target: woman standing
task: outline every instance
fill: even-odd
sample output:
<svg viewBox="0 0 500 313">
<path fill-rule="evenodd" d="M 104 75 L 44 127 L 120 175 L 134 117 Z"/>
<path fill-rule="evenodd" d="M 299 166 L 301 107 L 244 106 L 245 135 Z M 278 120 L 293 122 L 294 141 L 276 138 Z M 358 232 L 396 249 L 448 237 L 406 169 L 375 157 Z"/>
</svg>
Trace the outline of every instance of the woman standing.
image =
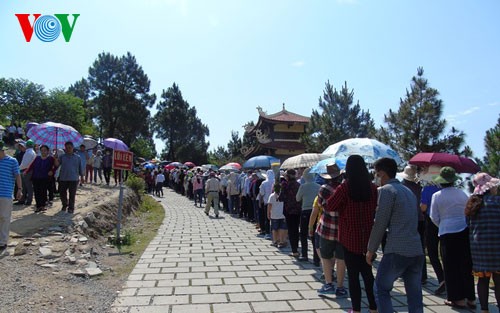
<svg viewBox="0 0 500 313">
<path fill-rule="evenodd" d="M 35 159 L 26 171 L 26 173 L 32 172 L 32 180 L 34 191 L 36 206 L 35 212 L 46 211 L 47 199 L 47 193 L 49 186 L 49 178 L 53 176 L 55 171 L 54 159 L 49 153 L 49 147 L 43 144 L 40 149 L 41 155 L 36 157 Z"/>
<path fill-rule="evenodd" d="M 339 240 L 344 248 L 344 259 L 346 264 L 349 280 L 349 285 L 353 312 L 361 312 L 361 288 L 359 278 L 360 273 L 364 282 L 370 312 L 376 312 L 377 308 L 373 289 L 374 283 L 374 277 L 372 271 L 372 267 L 366 262 L 365 257 L 371 230 L 373 226 L 377 202 L 377 187 L 371 182 L 371 178 L 366 166 L 365 162 L 361 156 L 357 155 L 352 155 L 347 159 L 346 166 L 346 179 L 334 192 L 332 198 L 327 204 L 324 209 L 327 214 L 332 214 L 337 211 L 339 218 Z"/>
<path fill-rule="evenodd" d="M 474 282 L 472 274 L 472 264 L 469 241 L 469 230 L 467 226 L 464 211 L 468 198 L 464 192 L 454 186 L 455 181 L 459 178 L 453 168 L 449 167 L 443 167 L 440 172 L 440 175 L 435 178 L 434 182 L 440 184 L 442 189 L 433 195 L 430 212 L 430 217 L 434 224 L 438 226 L 441 245 L 444 271 L 444 277 L 447 293 L 447 299 L 444 304 L 457 308 L 475 307 L 475 301 Z"/>
<path fill-rule="evenodd" d="M 103 164 L 102 152 L 101 150 L 97 150 L 97 151 L 93 158 L 94 183 L 97 184 L 97 176 L 99 176 L 100 182 L 102 185 L 102 162 Z"/>
<path fill-rule="evenodd" d="M 478 173 L 473 180 L 475 188 L 473 195 L 470 197 L 465 210 L 465 215 L 469 217 L 468 221 L 470 229 L 470 243 L 474 276 L 478 277 L 477 291 L 482 313 L 489 312 L 488 307 L 488 302 L 490 278 L 493 278 L 495 289 L 495 297 L 497 302 L 497 306 L 500 307 L 500 203 L 500 195 L 497 188 L 500 184 L 500 179 L 494 178 L 485 173 Z"/>
</svg>

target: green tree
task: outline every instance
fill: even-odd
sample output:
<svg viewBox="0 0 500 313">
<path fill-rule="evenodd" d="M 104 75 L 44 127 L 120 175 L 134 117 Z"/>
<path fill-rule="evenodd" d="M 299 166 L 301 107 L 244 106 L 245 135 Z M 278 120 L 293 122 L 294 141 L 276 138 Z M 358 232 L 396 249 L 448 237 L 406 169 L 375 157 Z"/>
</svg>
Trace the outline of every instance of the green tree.
<svg viewBox="0 0 500 313">
<path fill-rule="evenodd" d="M 446 120 L 442 118 L 443 104 L 442 100 L 438 98 L 439 94 L 438 90 L 430 87 L 426 78 L 423 77 L 424 71 L 420 66 L 417 70 L 417 76 L 413 76 L 411 82 L 410 90 L 406 90 L 406 95 L 404 99 L 400 99 L 400 105 L 397 112 L 390 109 L 388 113 L 384 115 L 384 121 L 387 126 L 381 126 L 377 136 L 381 141 L 388 144 L 399 152 L 403 158 L 407 160 L 419 152 L 448 152 L 461 154 L 459 150 L 464 143 L 464 133 L 454 128 L 447 134 L 443 136 L 446 126 Z"/>
<path fill-rule="evenodd" d="M 25 79 L 11 79 L 0 78 L 0 119 L 7 119 L 14 122 L 24 124 L 25 122 L 34 121 L 44 116 L 45 111 L 44 109 L 46 96 L 47 96 L 43 85 L 34 83 Z"/>
<path fill-rule="evenodd" d="M 123 140 L 126 144 L 130 145 L 133 140 L 140 136 L 151 137 L 150 120 L 150 113 L 148 109 L 154 104 L 156 98 L 154 94 L 149 94 L 150 86 L 150 80 L 141 67 L 137 63 L 135 57 L 129 53 L 121 57 L 117 57 L 109 53 L 101 53 L 93 64 L 89 69 L 88 83 L 90 87 L 92 100 L 95 107 L 95 115 L 103 132 L 103 137 L 115 137 Z"/>
<path fill-rule="evenodd" d="M 214 151 L 209 152 L 208 159 L 208 163 L 210 164 L 214 164 L 220 167 L 226 164 L 231 161 L 231 154 L 229 150 L 222 146 L 218 146 Z"/>
<path fill-rule="evenodd" d="M 144 138 L 146 137 L 139 137 L 133 141 L 130 147 L 130 149 L 134 154 L 135 156 L 142 157 L 147 159 L 151 159 L 155 158 L 157 154 L 155 145 L 153 140 L 152 137 Z"/>
<path fill-rule="evenodd" d="M 335 88 L 327 81 L 323 92 L 323 96 L 319 98 L 319 111 L 313 109 L 309 126 L 306 131 L 306 134 L 301 138 L 307 147 L 307 150 L 313 152 L 320 152 L 333 143 L 350 138 L 361 137 L 372 137 L 375 131 L 374 123 L 369 111 L 361 110 L 358 100 L 354 105 L 354 91 L 348 89 L 347 82 L 345 82 L 340 91 Z"/>
<path fill-rule="evenodd" d="M 72 126 L 82 134 L 95 135 L 96 133 L 96 129 L 91 121 L 86 121 L 86 111 L 83 105 L 83 100 L 68 93 L 63 88 L 55 88 L 57 89 L 50 90 L 45 102 L 46 103 L 45 112 L 42 119 L 39 117 L 34 121 L 39 122 L 52 121 L 61 123 Z"/>
<path fill-rule="evenodd" d="M 162 93 L 162 100 L 157 105 L 157 112 L 154 118 L 154 130 L 161 139 L 165 141 L 165 150 L 166 154 L 161 156 L 170 161 L 191 161 L 197 164 L 203 164 L 207 162 L 208 158 L 208 151 L 209 143 L 205 140 L 209 133 L 209 129 L 197 116 L 197 111 L 195 107 L 191 107 L 188 102 L 184 100 L 178 85 L 174 84 Z"/>
<path fill-rule="evenodd" d="M 486 154 L 484 158 L 484 163 L 483 170 L 496 177 L 500 177 L 500 114 L 496 126 L 492 128 L 487 131 L 484 139 Z"/>
<path fill-rule="evenodd" d="M 89 82 L 84 78 L 81 79 L 73 84 L 68 88 L 68 92 L 78 98 L 82 99 L 82 103 L 84 108 L 86 112 L 86 116 L 85 117 L 86 121 L 91 121 L 95 116 L 95 112 L 94 103 L 91 99 L 91 90 Z"/>
</svg>

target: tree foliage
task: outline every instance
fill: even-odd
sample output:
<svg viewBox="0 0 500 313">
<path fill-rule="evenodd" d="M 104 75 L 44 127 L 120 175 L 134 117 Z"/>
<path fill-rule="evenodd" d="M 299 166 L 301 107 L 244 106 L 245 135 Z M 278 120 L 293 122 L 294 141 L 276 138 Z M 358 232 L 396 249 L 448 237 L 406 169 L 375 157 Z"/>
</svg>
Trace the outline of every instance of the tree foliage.
<svg viewBox="0 0 500 313">
<path fill-rule="evenodd" d="M 154 117 L 154 129 L 160 138 L 165 141 L 165 149 L 161 156 L 168 160 L 175 161 L 191 161 L 197 164 L 202 164 L 207 162 L 208 158 L 207 152 L 209 144 L 205 139 L 209 134 L 209 129 L 197 116 L 197 111 L 195 107 L 191 107 L 188 102 L 183 99 L 182 94 L 178 86 L 174 83 L 172 86 L 162 92 L 162 100 L 157 105 L 158 111 Z"/>
<path fill-rule="evenodd" d="M 439 94 L 438 90 L 430 87 L 426 78 L 423 77 L 424 71 L 421 67 L 417 69 L 417 75 L 412 77 L 410 90 L 406 90 L 406 95 L 404 99 L 400 99 L 400 105 L 398 111 L 389 110 L 384 116 L 385 127 L 381 126 L 377 136 L 381 141 L 388 144 L 399 152 L 403 158 L 407 160 L 419 152 L 447 152 L 459 154 L 465 151 L 458 151 L 464 143 L 464 133 L 454 128 L 447 134 L 443 136 L 446 126 L 446 120 L 442 118 L 443 106 L 442 100 L 438 98 Z M 465 150 L 470 152 L 470 148 Z"/>
<path fill-rule="evenodd" d="M 44 115 L 44 107 L 47 95 L 43 85 L 37 84 L 25 79 L 10 79 L 0 78 L 0 114 L 3 118 L 14 122 L 21 123 L 38 120 L 40 118 Z"/>
<path fill-rule="evenodd" d="M 320 152 L 330 145 L 334 143 L 345 139 L 359 137 L 371 137 L 375 131 L 374 123 L 369 112 L 360 109 L 359 101 L 354 104 L 354 91 L 348 89 L 346 81 L 339 91 L 327 80 L 323 94 L 319 99 L 319 111 L 313 109 L 310 123 L 305 135 L 302 139 L 305 143 L 308 151 Z"/>
<path fill-rule="evenodd" d="M 498 177 L 500 176 L 500 114 L 496 125 L 487 131 L 484 140 L 486 155 L 485 153 L 483 170 L 489 173 L 493 176 Z"/>
<path fill-rule="evenodd" d="M 103 132 L 103 137 L 114 137 L 119 138 L 129 145 L 139 136 L 151 137 L 150 120 L 150 113 L 148 109 L 154 104 L 156 98 L 154 94 L 150 94 L 150 80 L 132 54 L 128 52 L 125 56 L 118 57 L 108 53 L 101 53 L 89 69 L 88 83 L 90 87 L 90 93 L 96 118 Z M 80 90 L 79 86 L 75 87 L 78 83 L 73 86 L 75 90 Z"/>
<path fill-rule="evenodd" d="M 241 164 L 245 160 L 241 150 L 243 146 L 243 140 L 239 136 L 239 132 L 232 130 L 231 133 L 231 140 L 228 142 L 227 147 L 219 146 L 213 151 L 209 151 L 208 162 L 211 164 L 215 164 L 219 166 L 225 165 L 230 162 L 236 162 Z"/>
<path fill-rule="evenodd" d="M 140 137 L 135 139 L 132 143 L 129 150 L 133 152 L 135 156 L 142 157 L 146 159 L 151 159 L 155 158 L 157 154 L 154 142 L 152 138 L 153 137 L 144 138 L 146 137 Z"/>
</svg>

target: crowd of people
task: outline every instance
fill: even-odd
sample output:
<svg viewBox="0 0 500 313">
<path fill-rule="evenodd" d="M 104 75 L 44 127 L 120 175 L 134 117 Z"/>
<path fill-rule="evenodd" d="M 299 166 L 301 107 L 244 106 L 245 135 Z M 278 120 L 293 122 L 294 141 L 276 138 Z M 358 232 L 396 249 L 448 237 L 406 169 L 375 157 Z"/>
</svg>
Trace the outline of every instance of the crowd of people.
<svg viewBox="0 0 500 313">
<path fill-rule="evenodd" d="M 422 287 L 427 284 L 427 268 L 425 258 L 427 254 L 440 285 L 433 291 L 437 295 L 447 295 L 444 303 L 455 308 L 476 308 L 474 276 L 478 277 L 477 293 L 482 311 L 487 312 L 490 278 L 495 282 L 495 293 L 498 301 L 500 297 L 500 244 L 500 197 L 497 193 L 500 180 L 479 172 L 473 181 L 475 189 L 470 197 L 454 184 L 459 178 L 452 167 L 443 167 L 438 176 L 431 179 L 426 176 L 426 168 L 406 167 L 398 180 L 396 176 L 398 168 L 394 160 L 385 157 L 373 164 L 373 171 L 369 172 L 362 157 L 354 155 L 347 160 L 345 170 L 340 170 L 336 164 L 326 165 L 326 174 L 314 175 L 307 169 L 290 169 L 285 172 L 253 170 L 224 173 L 200 169 L 147 170 L 143 173 L 148 192 L 163 197 L 163 187 L 168 187 L 193 200 L 195 206 L 203 207 L 208 216 L 213 206 L 216 219 L 220 210 L 239 218 L 243 218 L 256 225 L 257 235 L 267 237 L 277 249 L 291 247 L 290 256 L 302 262 L 309 261 L 308 239 L 312 241 L 312 262 L 323 269 L 324 285 L 317 292 L 322 295 L 334 295 L 339 298 L 351 296 L 352 312 L 361 312 L 361 278 L 364 283 L 369 312 L 392 312 L 391 292 L 395 281 L 401 277 L 406 289 L 409 312 L 423 312 Z M 380 249 L 382 253 L 375 277 L 372 266 Z M 347 271 L 349 290 L 343 285 Z"/>
</svg>

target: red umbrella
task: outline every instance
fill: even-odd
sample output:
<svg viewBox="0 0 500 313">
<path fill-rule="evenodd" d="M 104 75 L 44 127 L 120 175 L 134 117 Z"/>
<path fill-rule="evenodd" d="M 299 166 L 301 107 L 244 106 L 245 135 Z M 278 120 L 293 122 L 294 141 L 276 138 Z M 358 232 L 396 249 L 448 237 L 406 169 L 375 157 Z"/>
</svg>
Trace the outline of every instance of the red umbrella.
<svg viewBox="0 0 500 313">
<path fill-rule="evenodd" d="M 477 173 L 480 169 L 478 165 L 471 160 L 465 157 L 461 157 L 457 155 L 446 153 L 442 153 L 434 152 L 430 153 L 422 152 L 423 153 L 418 153 L 413 157 L 409 161 L 410 164 L 418 166 L 428 166 L 432 165 L 449 166 L 454 168 L 457 172 L 462 173 Z"/>
<path fill-rule="evenodd" d="M 190 168 L 192 168 L 196 166 L 193 162 L 187 161 L 189 162 L 185 162 L 184 165 Z"/>
<path fill-rule="evenodd" d="M 241 165 L 239 163 L 235 162 L 231 162 L 227 164 L 224 166 L 236 167 L 234 168 L 241 169 Z"/>
</svg>

